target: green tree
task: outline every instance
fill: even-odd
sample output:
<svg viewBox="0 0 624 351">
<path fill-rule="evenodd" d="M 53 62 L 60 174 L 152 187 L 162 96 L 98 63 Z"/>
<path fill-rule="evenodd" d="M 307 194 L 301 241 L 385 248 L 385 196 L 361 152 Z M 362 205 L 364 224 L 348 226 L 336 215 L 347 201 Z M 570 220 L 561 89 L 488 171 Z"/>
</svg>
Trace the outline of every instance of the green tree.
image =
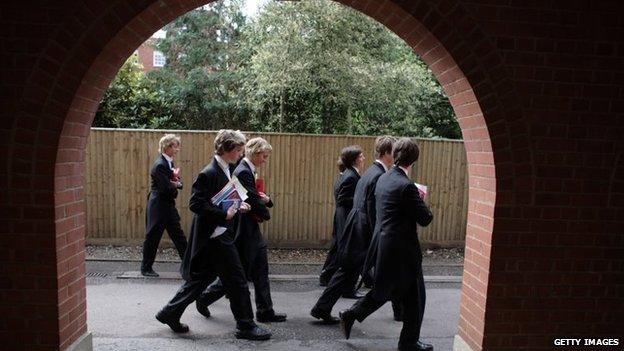
<svg viewBox="0 0 624 351">
<path fill-rule="evenodd" d="M 136 55 L 131 55 L 124 64 L 105 93 L 92 124 L 97 127 L 130 128 L 178 128 L 182 126 L 171 121 L 169 104 L 161 93 L 148 83 L 144 76 Z"/>
<path fill-rule="evenodd" d="M 196 129 L 215 129 L 227 126 L 233 128 L 244 128 L 247 113 L 243 105 L 239 103 L 238 93 L 241 82 L 235 44 L 246 19 L 241 13 L 242 0 L 228 0 L 201 7 L 182 16 L 166 26 L 167 37 L 156 45 L 165 55 L 167 63 L 164 69 L 151 72 L 148 76 L 153 85 L 172 101 L 171 107 L 175 120 L 187 128 Z"/>
<path fill-rule="evenodd" d="M 121 68 L 105 93 L 103 98 L 100 104 L 94 120 L 93 125 L 99 127 L 124 127 L 133 123 L 134 116 L 133 109 L 137 92 L 139 88 L 142 73 L 140 65 L 136 56 L 132 55 L 127 60 Z"/>
<path fill-rule="evenodd" d="M 244 73 L 243 92 L 247 106 L 251 112 L 251 127 L 258 130 L 318 133 L 389 134 L 417 136 L 459 138 L 460 133 L 450 105 L 440 86 L 426 66 L 403 41 L 380 24 L 368 17 L 334 2 L 324 0 L 289 3 L 269 2 L 256 19 L 246 28 L 240 46 L 244 48 Z"/>
<path fill-rule="evenodd" d="M 189 12 L 166 26 L 167 37 L 156 45 L 168 59 L 165 67 L 141 77 L 136 61 L 126 63 L 106 94 L 95 121 L 103 126 L 202 129 L 235 128 L 247 130 L 339 134 L 387 134 L 413 136 L 459 138 L 461 134 L 450 104 L 439 84 L 426 66 L 403 41 L 382 25 L 362 14 L 329 0 L 305 0 L 298 2 L 269 2 L 254 19 L 247 21 L 241 13 L 242 0 L 224 0 Z"/>
</svg>

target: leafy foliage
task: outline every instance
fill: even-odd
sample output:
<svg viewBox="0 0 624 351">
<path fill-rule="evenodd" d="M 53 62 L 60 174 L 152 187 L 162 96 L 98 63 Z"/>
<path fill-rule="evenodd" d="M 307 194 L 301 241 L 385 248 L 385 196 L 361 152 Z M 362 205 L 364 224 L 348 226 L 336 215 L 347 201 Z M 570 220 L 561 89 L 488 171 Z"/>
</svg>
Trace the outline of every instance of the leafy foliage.
<svg viewBox="0 0 624 351">
<path fill-rule="evenodd" d="M 247 130 L 337 134 L 387 134 L 411 136 L 461 138 L 461 134 L 449 102 L 440 86 L 426 66 L 401 39 L 367 16 L 328 0 L 289 2 L 269 2 L 253 20 L 246 20 L 241 12 L 242 0 L 225 0 L 187 13 L 165 27 L 167 38 L 159 42 L 158 48 L 167 58 L 166 66 L 143 77 L 137 74 L 135 63 L 126 63 L 105 95 L 95 122 L 113 126 L 179 127 L 193 129 L 237 128 Z"/>
<path fill-rule="evenodd" d="M 99 127 L 130 128 L 180 128 L 183 126 L 174 121 L 170 112 L 170 104 L 164 95 L 149 84 L 142 71 L 135 54 L 128 58 L 107 90 L 96 114 L 93 124 Z"/>
<path fill-rule="evenodd" d="M 158 44 L 158 49 L 166 54 L 167 66 L 159 72 L 153 72 L 148 77 L 176 102 L 172 105 L 173 114 L 189 128 L 196 129 L 217 129 L 226 126 L 233 128 L 245 128 L 247 114 L 243 105 L 239 103 L 239 91 L 242 80 L 236 59 L 237 44 L 245 19 L 241 12 L 242 0 L 231 0 L 218 2 L 187 13 L 165 27 L 168 36 Z"/>
</svg>

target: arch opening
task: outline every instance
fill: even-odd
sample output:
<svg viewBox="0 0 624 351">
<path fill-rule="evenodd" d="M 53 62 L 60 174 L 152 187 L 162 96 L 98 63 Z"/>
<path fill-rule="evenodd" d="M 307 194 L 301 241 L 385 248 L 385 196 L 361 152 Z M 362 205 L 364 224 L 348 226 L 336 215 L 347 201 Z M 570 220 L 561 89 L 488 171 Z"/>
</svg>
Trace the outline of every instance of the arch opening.
<svg viewBox="0 0 624 351">
<path fill-rule="evenodd" d="M 506 92 L 504 84 L 493 84 L 494 80 L 478 56 L 477 51 L 487 51 L 487 42 L 482 42 L 472 50 L 461 30 L 472 24 L 459 8 L 439 9 L 423 2 L 414 7 L 400 6 L 389 0 L 366 2 L 340 0 L 340 2 L 377 20 L 401 37 L 428 65 L 444 89 L 453 107 L 462 131 L 468 160 L 469 184 L 469 206 L 459 331 L 460 338 L 473 349 L 480 349 L 483 342 L 483 327 L 488 287 L 489 264 L 496 200 L 496 177 L 492 134 L 494 130 L 499 145 L 506 146 L 507 128 L 496 120 L 501 119 L 498 101 L 501 91 Z M 71 344 L 86 332 L 86 320 L 80 311 L 86 308 L 84 272 L 85 207 L 84 190 L 86 140 L 101 97 L 127 57 L 153 33 L 175 18 L 209 1 L 197 1 L 182 5 L 172 0 L 162 0 L 151 4 L 120 24 L 118 29 L 109 39 L 97 56 L 85 58 L 82 62 L 86 67 L 74 94 L 64 121 L 58 146 L 55 170 L 55 215 L 57 246 L 56 250 L 59 282 L 58 290 L 67 292 L 59 300 L 59 306 L 70 300 L 73 307 L 59 312 L 59 332 L 61 349 Z M 88 33 L 98 33 L 99 22 L 94 22 Z M 496 57 L 490 57 L 487 67 L 496 67 Z M 115 12 L 112 8 L 110 13 L 103 15 L 99 21 L 104 21 Z M 87 46 L 90 37 L 86 34 L 82 38 Z"/>
</svg>

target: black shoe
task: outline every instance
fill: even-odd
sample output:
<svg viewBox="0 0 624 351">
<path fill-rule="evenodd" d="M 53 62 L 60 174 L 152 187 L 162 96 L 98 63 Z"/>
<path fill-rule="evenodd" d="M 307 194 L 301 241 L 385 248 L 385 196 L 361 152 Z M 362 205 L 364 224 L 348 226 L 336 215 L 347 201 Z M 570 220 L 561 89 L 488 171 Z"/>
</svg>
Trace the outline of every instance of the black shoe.
<svg viewBox="0 0 624 351">
<path fill-rule="evenodd" d="M 145 276 L 146 277 L 159 277 L 159 274 L 155 272 L 152 268 L 148 268 L 150 269 L 141 269 L 141 275 Z"/>
<path fill-rule="evenodd" d="M 239 339 L 256 340 L 266 340 L 270 339 L 272 335 L 269 331 L 258 326 L 253 327 L 245 330 L 237 329 L 236 334 L 235 332 L 235 337 Z"/>
<path fill-rule="evenodd" d="M 273 322 L 282 322 L 286 321 L 287 317 L 287 315 L 282 313 L 278 313 L 272 312 L 273 313 L 257 314 L 256 313 L 256 318 L 258 322 L 266 323 Z"/>
<path fill-rule="evenodd" d="M 401 351 L 433 351 L 433 347 L 434 346 L 418 341 L 413 344 L 409 345 L 399 345 L 398 350 Z"/>
<path fill-rule="evenodd" d="M 198 312 L 206 318 L 210 318 L 211 316 L 211 314 L 208 308 L 208 306 L 199 299 L 197 299 L 196 302 L 196 308 Z"/>
<path fill-rule="evenodd" d="M 341 323 L 339 319 L 331 315 L 329 312 L 323 311 L 317 308 L 313 308 L 310 313 L 312 317 L 322 320 L 324 324 L 336 324 Z"/>
<path fill-rule="evenodd" d="M 349 339 L 350 337 L 351 330 L 355 320 L 355 316 L 354 316 L 352 311 L 350 310 L 346 310 L 339 313 L 341 329 L 346 339 Z"/>
<path fill-rule="evenodd" d="M 167 325 L 176 333 L 186 333 L 190 330 L 189 329 L 188 325 L 182 323 L 177 319 L 171 318 L 165 315 L 162 310 L 156 314 L 155 318 L 160 322 Z"/>
<path fill-rule="evenodd" d="M 358 292 L 359 291 L 354 290 L 352 291 L 347 293 L 343 293 L 342 296 L 343 298 L 352 299 L 360 299 L 364 297 L 365 295 Z"/>
</svg>

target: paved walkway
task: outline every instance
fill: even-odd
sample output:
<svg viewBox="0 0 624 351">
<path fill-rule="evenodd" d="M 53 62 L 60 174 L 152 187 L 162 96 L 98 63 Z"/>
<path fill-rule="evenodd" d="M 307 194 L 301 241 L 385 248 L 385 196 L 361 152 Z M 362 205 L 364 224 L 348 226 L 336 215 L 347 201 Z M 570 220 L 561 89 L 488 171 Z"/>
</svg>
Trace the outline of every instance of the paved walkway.
<svg viewBox="0 0 624 351">
<path fill-rule="evenodd" d="M 266 325 L 273 333 L 273 339 L 265 342 L 254 342 L 235 339 L 233 335 L 235 325 L 226 300 L 219 300 L 211 309 L 213 317 L 207 320 L 195 311 L 194 304 L 189 307 L 181 319 L 191 327 L 189 334 L 177 335 L 171 332 L 168 327 L 155 320 L 153 316 L 178 288 L 180 281 L 161 279 L 119 279 L 109 276 L 87 278 L 87 296 L 88 328 L 93 335 L 94 350 L 269 350 L 273 351 L 308 350 L 320 351 L 329 350 L 384 350 L 395 350 L 401 325 L 393 321 L 390 303 L 361 323 L 355 323 L 351 340 L 345 340 L 338 327 L 317 324 L 307 313 L 322 291 L 314 281 L 272 281 L 272 294 L 277 310 L 288 314 L 288 322 Z M 457 331 L 460 295 L 459 284 L 428 284 L 427 307 L 422 332 L 422 339 L 433 344 L 437 351 L 452 350 L 453 338 Z M 352 304 L 353 300 L 341 299 L 334 309 L 334 314 Z M 91 268 L 87 272 L 94 274 Z"/>
</svg>

